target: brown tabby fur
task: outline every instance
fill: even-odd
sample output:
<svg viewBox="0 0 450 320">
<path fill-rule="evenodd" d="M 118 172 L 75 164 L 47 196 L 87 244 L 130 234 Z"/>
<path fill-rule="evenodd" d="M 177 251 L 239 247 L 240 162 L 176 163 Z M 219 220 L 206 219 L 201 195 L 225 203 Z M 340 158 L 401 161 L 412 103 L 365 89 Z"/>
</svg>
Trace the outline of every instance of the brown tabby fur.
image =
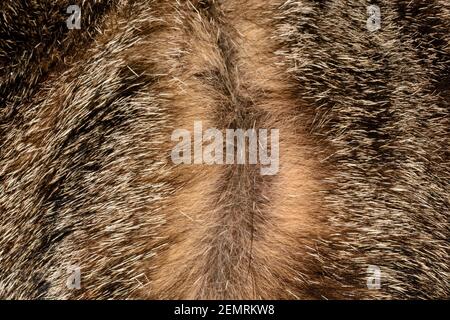
<svg viewBox="0 0 450 320">
<path fill-rule="evenodd" d="M 4 0 L 0 5 L 0 297 L 11 299 L 49 298 L 66 299 L 359 299 L 449 298 L 449 200 L 450 3 L 446 0 L 421 1 L 315 0 L 154 0 L 78 1 L 82 11 L 81 30 L 67 30 L 65 8 L 73 2 L 58 0 Z M 258 165 L 175 165 L 170 159 L 172 130 L 179 128 L 192 129 L 194 121 L 202 121 L 205 128 L 275 128 L 280 130 L 280 171 L 274 176 L 261 176 Z M 381 29 L 372 33 L 366 29 L 367 7 L 372 3 L 381 7 Z M 369 290 L 366 285 L 368 265 L 381 267 L 381 289 Z M 66 288 L 67 271 L 69 265 L 81 267 L 81 290 Z"/>
</svg>

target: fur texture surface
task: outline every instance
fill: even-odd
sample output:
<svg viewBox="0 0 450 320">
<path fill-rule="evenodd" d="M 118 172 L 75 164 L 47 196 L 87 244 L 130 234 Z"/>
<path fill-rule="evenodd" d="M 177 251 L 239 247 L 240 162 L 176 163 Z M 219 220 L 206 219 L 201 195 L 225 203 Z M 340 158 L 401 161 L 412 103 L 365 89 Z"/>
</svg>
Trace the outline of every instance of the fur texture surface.
<svg viewBox="0 0 450 320">
<path fill-rule="evenodd" d="M 448 299 L 450 295 L 449 159 L 450 45 L 450 3 L 446 0 L 420 1 L 314 0 L 155 0 L 79 1 L 82 12 L 81 30 L 69 30 L 66 26 L 68 0 L 1 1 L 0 7 L 0 297 L 11 299 L 57 298 L 62 299 Z M 276 128 L 280 130 L 280 170 L 276 176 L 262 176 L 257 165 L 175 165 L 170 159 L 172 130 L 179 128 L 191 129 L 195 120 L 218 129 Z M 381 30 L 367 31 L 367 6 L 373 4 L 381 8 Z M 81 268 L 81 290 L 67 288 L 67 266 Z M 369 290 L 367 268 L 372 264 L 381 270 L 381 288 Z"/>
</svg>

